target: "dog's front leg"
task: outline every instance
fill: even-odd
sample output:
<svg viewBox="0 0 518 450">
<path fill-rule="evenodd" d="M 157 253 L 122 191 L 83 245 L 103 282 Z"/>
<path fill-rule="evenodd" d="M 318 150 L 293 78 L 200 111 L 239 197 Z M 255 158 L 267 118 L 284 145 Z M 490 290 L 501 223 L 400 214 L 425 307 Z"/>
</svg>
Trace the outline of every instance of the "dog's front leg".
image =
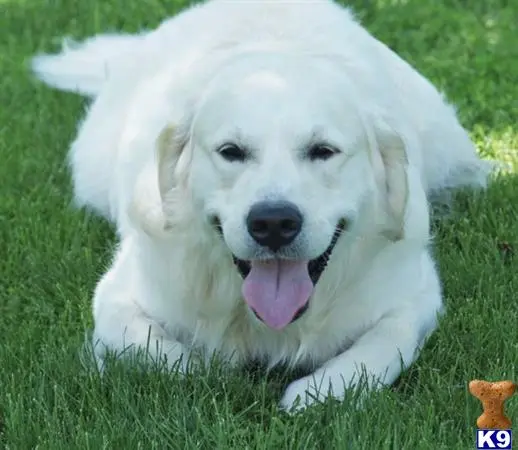
<svg viewBox="0 0 518 450">
<path fill-rule="evenodd" d="M 182 372 L 186 369 L 188 350 L 169 333 L 153 318 L 148 315 L 139 304 L 138 299 L 143 296 L 140 275 L 134 264 L 133 246 L 130 241 L 123 242 L 112 266 L 99 282 L 94 295 L 93 308 L 95 327 L 92 340 L 94 355 L 98 365 L 102 370 L 107 350 L 119 357 L 137 356 L 143 356 L 145 361 L 155 363 L 165 361 L 169 367 L 178 367 Z"/>
<path fill-rule="evenodd" d="M 281 408 L 290 411 L 302 409 L 318 401 L 322 401 L 330 396 L 339 400 L 344 398 L 345 390 L 359 386 L 361 376 L 369 388 L 378 388 L 384 385 L 389 385 L 395 381 L 403 368 L 411 364 L 417 356 L 419 348 L 426 336 L 435 328 L 437 308 L 430 308 L 425 315 L 422 309 L 409 308 L 394 310 L 379 320 L 377 324 L 358 339 L 349 349 L 330 360 L 312 374 L 296 381 L 289 385 L 281 401 Z M 437 292 L 434 299 L 422 299 L 423 302 L 432 302 L 440 306 L 440 297 Z"/>
</svg>

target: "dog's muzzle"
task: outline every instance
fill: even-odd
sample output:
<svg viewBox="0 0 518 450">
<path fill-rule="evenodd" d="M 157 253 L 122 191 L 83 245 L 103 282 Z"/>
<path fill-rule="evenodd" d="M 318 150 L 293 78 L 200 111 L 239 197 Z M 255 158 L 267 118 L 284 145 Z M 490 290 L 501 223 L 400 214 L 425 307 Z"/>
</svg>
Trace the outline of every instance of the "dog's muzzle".
<svg viewBox="0 0 518 450">
<path fill-rule="evenodd" d="M 336 228 L 331 241 L 326 251 L 316 258 L 307 262 L 307 268 L 303 270 L 302 261 L 288 260 L 248 261 L 242 260 L 233 255 L 234 262 L 244 280 L 243 289 L 243 294 L 250 308 L 258 319 L 275 329 L 281 329 L 289 323 L 293 323 L 301 317 L 308 311 L 313 288 L 319 280 L 328 263 L 329 259 L 338 240 L 345 227 L 345 221 L 340 221 Z M 275 313 L 276 309 L 284 312 Z M 256 309 L 260 307 L 261 313 Z M 276 288 L 271 287 L 276 284 Z M 252 278 L 252 269 L 254 274 Z"/>
<path fill-rule="evenodd" d="M 271 328 L 279 330 L 303 316 L 308 309 L 313 290 L 325 269 L 341 234 L 348 222 L 344 219 L 338 222 L 329 245 L 321 255 L 309 261 L 273 257 L 265 260 L 244 260 L 232 255 L 235 264 L 244 281 L 242 290 L 245 301 L 258 319 L 262 321 Z M 257 243 L 275 253 L 280 249 L 292 243 L 300 232 L 303 224 L 303 216 L 294 205 L 287 203 L 279 203 L 271 204 L 259 203 L 252 208 L 247 219 L 247 225 L 249 233 Z M 217 218 L 213 218 L 212 223 L 219 234 L 223 236 L 221 224 Z"/>
</svg>

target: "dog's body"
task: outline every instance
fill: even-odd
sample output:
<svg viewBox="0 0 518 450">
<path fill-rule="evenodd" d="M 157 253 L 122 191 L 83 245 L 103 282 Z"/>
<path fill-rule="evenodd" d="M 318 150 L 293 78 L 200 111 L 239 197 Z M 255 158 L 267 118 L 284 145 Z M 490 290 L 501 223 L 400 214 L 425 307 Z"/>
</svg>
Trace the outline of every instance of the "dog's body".
<svg viewBox="0 0 518 450">
<path fill-rule="evenodd" d="M 98 359 L 102 360 L 104 349 L 146 348 L 153 359 L 164 353 L 171 365 L 197 348 L 208 358 L 216 351 L 237 365 L 252 359 L 312 367 L 316 372 L 289 385 L 281 404 L 289 409 L 300 394 L 303 406 L 329 395 L 342 399 L 345 386 L 358 384 L 360 371 L 365 371 L 371 386 L 393 383 L 403 367 L 413 362 L 423 341 L 436 326 L 436 315 L 441 309 L 441 288 L 429 250 L 429 218 L 427 196 L 460 185 L 484 186 L 488 169 L 477 157 L 468 136 L 434 86 L 357 24 L 347 10 L 325 0 L 311 2 L 235 1 L 214 0 L 195 7 L 163 23 L 156 31 L 133 36 L 98 36 L 57 56 L 40 56 L 34 60 L 34 70 L 45 82 L 65 90 L 75 90 L 95 98 L 70 152 L 77 201 L 95 210 L 116 224 L 121 242 L 112 266 L 97 286 L 94 299 L 95 339 Z M 264 219 L 264 208 L 284 221 Z"/>
</svg>

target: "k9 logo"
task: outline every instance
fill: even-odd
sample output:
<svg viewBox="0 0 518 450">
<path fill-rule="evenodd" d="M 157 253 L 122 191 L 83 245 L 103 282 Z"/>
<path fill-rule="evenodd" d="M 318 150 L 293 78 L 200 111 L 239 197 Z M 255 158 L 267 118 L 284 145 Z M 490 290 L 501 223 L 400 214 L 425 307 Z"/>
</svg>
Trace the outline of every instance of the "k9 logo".
<svg viewBox="0 0 518 450">
<path fill-rule="evenodd" d="M 512 430 L 482 430 L 478 429 L 477 432 L 477 437 L 476 442 L 477 446 L 477 450 L 488 449 L 499 449 L 512 450 Z"/>
</svg>

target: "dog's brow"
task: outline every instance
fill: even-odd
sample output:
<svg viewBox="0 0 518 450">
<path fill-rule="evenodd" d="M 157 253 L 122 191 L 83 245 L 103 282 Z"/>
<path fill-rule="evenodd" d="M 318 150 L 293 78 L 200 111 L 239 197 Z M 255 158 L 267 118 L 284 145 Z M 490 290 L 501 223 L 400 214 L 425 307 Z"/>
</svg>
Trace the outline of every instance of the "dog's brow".
<svg viewBox="0 0 518 450">
<path fill-rule="evenodd" d="M 325 141 L 324 137 L 324 133 L 323 133 L 319 130 L 314 130 L 309 134 L 309 138 L 308 136 L 301 137 L 297 146 L 301 152 L 305 151 L 309 146 Z"/>
<path fill-rule="evenodd" d="M 327 134 L 322 132 L 323 131 L 315 128 L 308 137 L 300 139 L 297 148 L 297 152 L 301 157 L 305 156 L 309 148 L 317 144 L 323 144 L 328 145 L 335 148 L 340 148 Z"/>
<path fill-rule="evenodd" d="M 219 140 L 214 148 L 216 150 L 227 144 L 234 144 L 247 152 L 248 156 L 253 157 L 257 153 L 257 149 L 245 138 L 243 136 L 241 132 L 238 130 L 229 137 L 224 139 Z"/>
</svg>

